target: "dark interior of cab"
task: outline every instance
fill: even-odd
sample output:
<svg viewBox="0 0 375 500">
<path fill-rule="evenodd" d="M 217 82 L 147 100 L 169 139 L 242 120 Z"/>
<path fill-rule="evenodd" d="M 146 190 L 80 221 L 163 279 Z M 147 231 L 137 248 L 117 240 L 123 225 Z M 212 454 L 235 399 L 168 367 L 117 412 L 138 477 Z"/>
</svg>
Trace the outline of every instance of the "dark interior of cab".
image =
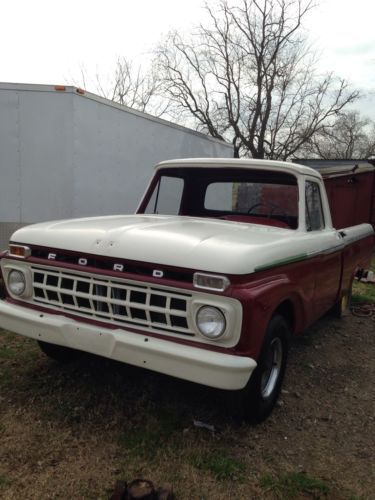
<svg viewBox="0 0 375 500">
<path fill-rule="evenodd" d="M 258 224 L 283 228 L 296 229 L 298 225 L 298 190 L 297 177 L 287 172 L 260 170 L 245 168 L 216 167 L 203 168 L 185 167 L 183 168 L 168 168 L 159 170 L 140 208 L 138 213 L 151 213 L 201 217 L 217 218 L 229 221 L 251 224 Z"/>
</svg>

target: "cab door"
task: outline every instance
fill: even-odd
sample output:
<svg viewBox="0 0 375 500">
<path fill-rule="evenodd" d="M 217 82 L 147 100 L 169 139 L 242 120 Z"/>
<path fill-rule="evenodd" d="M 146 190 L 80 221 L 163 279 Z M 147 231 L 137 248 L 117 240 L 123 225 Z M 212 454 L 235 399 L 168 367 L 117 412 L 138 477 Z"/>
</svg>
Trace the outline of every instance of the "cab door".
<svg viewBox="0 0 375 500">
<path fill-rule="evenodd" d="M 338 232 L 332 228 L 328 227 L 329 221 L 325 221 L 322 199 L 321 187 L 319 183 L 311 179 L 305 181 L 305 199 L 306 229 L 311 245 L 311 261 L 313 266 L 314 287 L 313 300 L 314 302 L 313 309 L 315 317 L 319 317 L 329 310 L 335 303 L 338 299 L 342 268 L 342 240 Z"/>
</svg>

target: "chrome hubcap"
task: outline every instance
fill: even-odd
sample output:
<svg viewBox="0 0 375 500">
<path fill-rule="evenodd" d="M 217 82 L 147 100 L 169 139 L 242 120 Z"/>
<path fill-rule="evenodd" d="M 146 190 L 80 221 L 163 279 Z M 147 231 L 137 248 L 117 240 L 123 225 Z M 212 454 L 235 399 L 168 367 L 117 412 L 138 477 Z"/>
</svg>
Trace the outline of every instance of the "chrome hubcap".
<svg viewBox="0 0 375 500">
<path fill-rule="evenodd" d="M 283 352 L 283 346 L 280 338 L 274 338 L 272 341 L 266 354 L 265 363 L 265 367 L 261 377 L 261 394 L 264 399 L 268 398 L 274 390 L 280 375 L 282 362 Z"/>
</svg>

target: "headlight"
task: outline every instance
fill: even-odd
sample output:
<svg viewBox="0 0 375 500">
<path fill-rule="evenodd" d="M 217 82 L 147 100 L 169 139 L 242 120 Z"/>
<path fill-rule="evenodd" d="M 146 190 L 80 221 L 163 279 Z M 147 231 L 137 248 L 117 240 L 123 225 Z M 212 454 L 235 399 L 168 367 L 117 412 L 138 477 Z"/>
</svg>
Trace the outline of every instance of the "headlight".
<svg viewBox="0 0 375 500">
<path fill-rule="evenodd" d="M 224 333 L 226 326 L 226 321 L 224 315 L 220 310 L 215 307 L 209 306 L 202 306 L 198 311 L 196 317 L 196 323 L 199 330 L 204 336 L 210 339 L 216 339 L 220 337 Z"/>
<path fill-rule="evenodd" d="M 17 296 L 21 296 L 25 291 L 26 287 L 26 279 L 24 273 L 18 270 L 11 270 L 8 276 L 8 287 L 11 293 Z"/>
</svg>

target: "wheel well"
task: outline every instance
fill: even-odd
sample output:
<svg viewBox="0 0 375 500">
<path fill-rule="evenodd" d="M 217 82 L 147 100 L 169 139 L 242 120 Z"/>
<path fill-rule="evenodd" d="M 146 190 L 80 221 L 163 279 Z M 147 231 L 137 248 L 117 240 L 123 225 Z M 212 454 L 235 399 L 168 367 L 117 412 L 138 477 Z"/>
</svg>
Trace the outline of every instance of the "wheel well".
<svg viewBox="0 0 375 500">
<path fill-rule="evenodd" d="M 4 281 L 2 277 L 1 270 L 0 271 L 0 299 L 4 299 L 6 295 L 6 292 L 5 285 Z"/>
<path fill-rule="evenodd" d="M 290 300 L 286 300 L 280 304 L 279 305 L 274 312 L 274 315 L 277 314 L 282 316 L 286 319 L 289 324 L 292 335 L 293 334 L 295 330 L 295 311 L 293 303 Z"/>
</svg>

